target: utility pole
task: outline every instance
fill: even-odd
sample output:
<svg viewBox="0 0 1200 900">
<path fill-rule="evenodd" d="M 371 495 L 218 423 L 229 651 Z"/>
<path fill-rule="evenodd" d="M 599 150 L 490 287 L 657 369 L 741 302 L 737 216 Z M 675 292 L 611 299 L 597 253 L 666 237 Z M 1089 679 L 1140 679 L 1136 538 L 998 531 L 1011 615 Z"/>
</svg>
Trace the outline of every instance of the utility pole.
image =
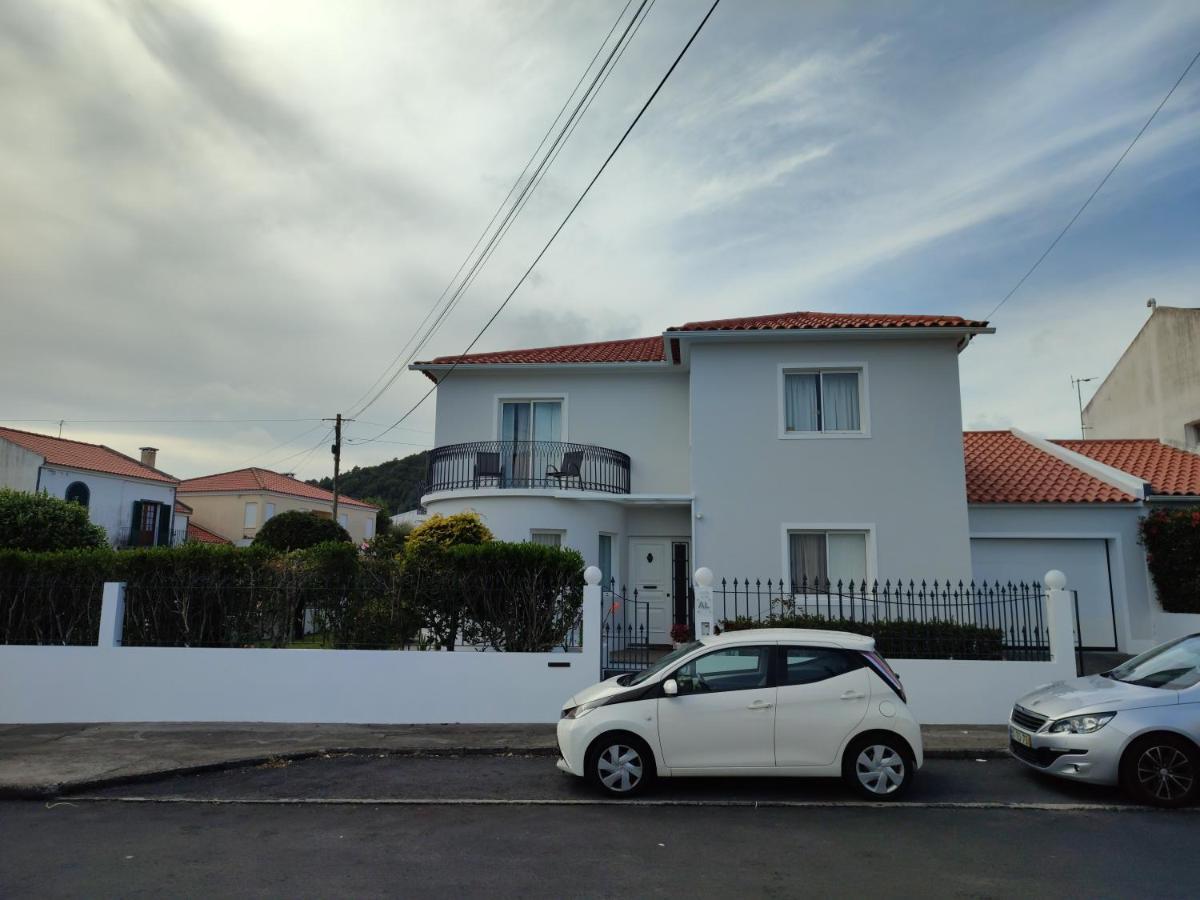
<svg viewBox="0 0 1200 900">
<path fill-rule="evenodd" d="M 353 419 L 344 419 L 339 412 L 333 420 L 334 424 L 335 441 L 331 448 L 334 460 L 332 514 L 334 522 L 338 522 L 339 488 L 340 461 L 342 442 L 342 424 L 354 421 Z M 331 421 L 329 418 L 322 421 Z"/>
<path fill-rule="evenodd" d="M 1086 439 L 1085 431 L 1088 426 L 1084 426 L 1083 413 L 1083 407 L 1081 393 L 1081 384 L 1095 380 L 1097 377 L 1077 378 L 1071 375 L 1071 384 L 1076 389 L 1080 424 L 1080 440 Z"/>
</svg>

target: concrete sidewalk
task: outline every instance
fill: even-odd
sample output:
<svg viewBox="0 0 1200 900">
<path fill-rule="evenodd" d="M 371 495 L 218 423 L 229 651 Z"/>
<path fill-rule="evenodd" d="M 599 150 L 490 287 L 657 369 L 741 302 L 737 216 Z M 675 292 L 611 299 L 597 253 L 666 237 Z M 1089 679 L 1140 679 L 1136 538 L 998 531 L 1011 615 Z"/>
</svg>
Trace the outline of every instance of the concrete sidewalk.
<svg viewBox="0 0 1200 900">
<path fill-rule="evenodd" d="M 478 754 L 511 753 L 557 755 L 554 725 L 377 725 L 225 723 L 124 723 L 110 724 L 0 725 L 0 797 L 44 798 L 79 789 L 151 779 L 168 774 L 217 770 L 258 764 L 274 759 L 299 759 L 331 752 L 406 754 Z M 1007 726 L 947 726 L 924 726 L 925 755 L 935 758 L 994 757 L 1007 753 Z"/>
</svg>

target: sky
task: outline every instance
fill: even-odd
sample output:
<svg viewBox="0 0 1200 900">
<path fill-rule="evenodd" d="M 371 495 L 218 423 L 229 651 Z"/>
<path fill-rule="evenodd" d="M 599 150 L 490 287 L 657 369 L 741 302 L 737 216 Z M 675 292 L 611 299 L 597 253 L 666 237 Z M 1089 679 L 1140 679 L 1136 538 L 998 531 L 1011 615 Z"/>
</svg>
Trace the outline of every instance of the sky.
<svg viewBox="0 0 1200 900">
<path fill-rule="evenodd" d="M 56 433 L 129 452 L 154 444 L 160 468 L 183 478 L 255 464 L 312 478 L 332 472 L 322 418 L 354 407 L 435 302 L 545 132 L 625 2 L 241 1 L 237 3 L 32 0 L 0 7 L 0 424 Z M 796 310 L 988 315 L 1076 211 L 1200 47 L 1200 3 L 1170 2 L 724 2 L 561 236 L 475 350 L 653 335 L 683 321 Z M 1070 376 L 1104 376 L 1145 321 L 1149 296 L 1165 306 L 1200 305 L 1200 66 L 1195 68 L 1066 238 L 960 358 L 964 426 L 1075 436 L 1079 418 Z M 460 352 L 516 282 L 619 137 L 707 9 L 708 0 L 660 0 L 499 249 L 420 357 Z M 431 445 L 432 399 L 381 442 L 360 443 L 400 417 L 430 386 L 420 373 L 408 372 L 348 429 L 343 466 L 369 465 Z"/>
</svg>

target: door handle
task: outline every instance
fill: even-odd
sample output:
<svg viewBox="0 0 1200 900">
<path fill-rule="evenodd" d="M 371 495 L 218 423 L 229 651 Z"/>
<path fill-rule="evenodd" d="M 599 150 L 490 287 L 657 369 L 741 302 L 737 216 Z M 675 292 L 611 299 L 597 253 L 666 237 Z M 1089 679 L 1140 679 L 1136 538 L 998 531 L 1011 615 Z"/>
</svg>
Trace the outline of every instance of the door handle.
<svg viewBox="0 0 1200 900">
<path fill-rule="evenodd" d="M 848 690 L 841 695 L 841 700 L 857 700 L 864 699 L 866 695 L 860 692 L 852 690 Z"/>
<path fill-rule="evenodd" d="M 772 708 L 774 704 L 763 701 L 756 701 L 747 707 L 749 710 L 764 710 Z"/>
</svg>

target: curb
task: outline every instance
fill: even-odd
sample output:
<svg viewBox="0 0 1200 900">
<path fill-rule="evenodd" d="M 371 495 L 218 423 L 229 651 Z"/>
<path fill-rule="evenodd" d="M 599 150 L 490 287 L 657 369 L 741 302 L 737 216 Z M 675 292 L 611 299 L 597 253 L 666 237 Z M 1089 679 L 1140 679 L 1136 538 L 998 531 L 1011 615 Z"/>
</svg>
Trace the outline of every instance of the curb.
<svg viewBox="0 0 1200 900">
<path fill-rule="evenodd" d="M 302 761 L 333 755 L 390 757 L 395 758 L 513 755 L 552 757 L 559 755 L 557 747 L 546 745 L 538 747 L 466 747 L 408 748 L 336 747 L 243 757 L 203 764 L 170 767 L 158 770 L 109 777 L 29 786 L 0 784 L 0 800 L 51 800 L 68 798 L 77 793 L 126 785 L 151 783 L 173 777 L 214 773 L 259 766 L 276 761 Z M 1009 758 L 1007 749 L 993 748 L 953 748 L 926 750 L 924 759 L 992 759 Z"/>
</svg>

